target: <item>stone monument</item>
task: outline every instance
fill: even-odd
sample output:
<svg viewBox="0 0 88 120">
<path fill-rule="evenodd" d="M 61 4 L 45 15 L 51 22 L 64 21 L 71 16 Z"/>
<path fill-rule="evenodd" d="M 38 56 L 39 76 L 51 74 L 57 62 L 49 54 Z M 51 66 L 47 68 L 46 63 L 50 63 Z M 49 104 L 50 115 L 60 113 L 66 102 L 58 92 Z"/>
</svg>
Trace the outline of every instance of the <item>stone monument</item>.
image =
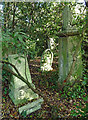
<svg viewBox="0 0 88 120">
<path fill-rule="evenodd" d="M 73 62 L 73 56 L 75 52 L 77 44 L 79 43 L 80 39 L 79 40 L 79 36 L 80 35 L 76 36 L 77 35 L 71 36 L 66 35 L 69 33 L 73 33 L 77 31 L 77 29 L 73 29 L 72 25 L 71 27 L 71 23 L 72 17 L 71 12 L 69 8 L 69 6 L 66 6 L 63 11 L 63 25 L 62 30 L 60 34 L 62 34 L 61 38 L 60 36 L 59 39 L 59 77 L 58 81 L 61 83 L 65 80 L 70 70 L 71 66 Z M 75 68 L 73 71 L 73 73 L 71 77 L 73 80 L 75 77 L 79 77 L 77 76 L 81 77 L 82 73 L 82 65 L 81 54 L 80 50 L 81 48 L 81 44 L 76 57 L 77 59 L 76 63 Z"/>
<path fill-rule="evenodd" d="M 53 54 L 51 50 L 50 49 L 46 49 L 43 53 L 41 59 L 41 65 L 40 66 L 42 71 L 49 71 L 53 70 L 52 66 L 53 58 Z"/>
<path fill-rule="evenodd" d="M 25 110 L 26 114 L 27 115 L 41 108 L 41 105 L 43 101 L 43 98 L 39 98 L 38 94 L 35 93 L 29 88 L 28 87 L 25 83 L 18 78 L 12 75 L 11 75 L 10 79 L 10 83 L 9 87 L 10 91 L 9 95 L 15 105 L 19 105 L 23 103 L 26 103 L 28 101 L 29 103 L 19 108 L 19 112 L 20 114 L 24 112 Z M 30 82 L 31 86 L 35 89 L 35 85 L 32 82 L 30 73 L 28 65 L 27 58 L 25 59 L 24 55 L 20 55 L 20 56 L 16 54 L 12 55 L 9 55 L 8 57 L 8 61 L 14 65 L 18 70 L 21 75 L 27 80 Z M 16 73 L 16 71 L 10 66 L 9 66 L 12 71 Z M 30 101 L 33 100 L 33 102 Z"/>
<path fill-rule="evenodd" d="M 24 103 L 26 99 L 27 100 L 31 100 L 39 97 L 38 96 L 37 94 L 36 94 L 30 89 L 28 87 L 25 83 L 18 78 L 12 75 L 11 78 L 10 84 L 9 87 L 10 91 L 9 95 L 13 102 L 13 103 L 17 105 L 17 104 Z M 34 88 L 35 88 L 34 84 L 32 82 L 30 73 L 27 61 L 27 58 L 26 61 L 26 69 L 25 66 L 25 60 L 24 56 L 19 56 L 16 54 L 12 55 L 9 55 L 8 57 L 8 61 L 14 65 L 15 65 L 15 66 L 23 77 L 26 79 L 26 77 L 27 75 L 28 80 Z M 17 71 L 13 70 L 15 69 L 11 67 L 11 69 L 15 72 Z M 26 76 L 25 74 L 25 69 L 26 70 Z"/>
</svg>

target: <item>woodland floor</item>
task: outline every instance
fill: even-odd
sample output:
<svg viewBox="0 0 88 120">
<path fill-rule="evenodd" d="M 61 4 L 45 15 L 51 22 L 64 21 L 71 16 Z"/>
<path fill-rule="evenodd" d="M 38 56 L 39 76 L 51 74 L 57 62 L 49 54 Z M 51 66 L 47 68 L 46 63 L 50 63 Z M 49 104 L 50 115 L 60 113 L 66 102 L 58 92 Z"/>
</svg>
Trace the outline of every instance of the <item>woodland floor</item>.
<svg viewBox="0 0 88 120">
<path fill-rule="evenodd" d="M 14 105 L 10 98 L 8 94 L 9 93 L 8 86 L 8 82 L 6 79 L 2 84 L 2 90 L 3 88 L 2 95 L 2 103 L 3 101 L 2 110 L 2 119 L 7 120 L 5 119 L 12 120 L 16 119 L 20 120 L 24 119 L 25 120 L 34 120 L 45 119 L 47 120 L 56 119 L 57 115 L 58 116 L 58 120 L 61 118 L 66 119 L 72 119 L 71 114 L 71 110 L 77 109 L 76 106 L 80 104 L 80 101 L 84 108 L 85 104 L 84 102 L 81 98 L 73 99 L 69 98 L 65 99 L 61 99 L 61 96 L 55 88 L 56 87 L 52 81 L 58 79 L 58 72 L 57 74 L 58 66 L 58 59 L 56 58 L 54 59 L 53 66 L 54 70 L 44 74 L 40 71 L 40 58 L 38 58 L 34 60 L 30 60 L 30 69 L 32 80 L 35 85 L 36 88 L 48 99 L 49 103 L 53 106 L 53 105 L 59 108 L 57 113 L 57 110 L 56 113 L 50 110 L 49 106 L 45 103 L 42 104 L 42 108 L 39 110 L 25 117 L 25 118 L 20 115 L 19 116 L 18 107 L 15 105 Z"/>
</svg>

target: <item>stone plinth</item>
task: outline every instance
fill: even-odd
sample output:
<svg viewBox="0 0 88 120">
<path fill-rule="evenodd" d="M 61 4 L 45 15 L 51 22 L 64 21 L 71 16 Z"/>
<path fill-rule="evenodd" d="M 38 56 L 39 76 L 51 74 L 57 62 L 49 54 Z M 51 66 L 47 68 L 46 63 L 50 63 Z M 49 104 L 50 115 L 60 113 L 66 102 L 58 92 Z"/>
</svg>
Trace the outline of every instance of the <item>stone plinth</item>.
<svg viewBox="0 0 88 120">
<path fill-rule="evenodd" d="M 44 101 L 43 98 L 41 98 L 33 102 L 27 104 L 19 108 L 19 113 L 22 114 L 24 112 L 26 112 L 26 116 L 27 115 L 31 113 L 34 112 L 42 107 L 41 106 L 41 105 L 43 102 Z"/>
<path fill-rule="evenodd" d="M 75 52 L 77 45 L 79 42 L 80 41 L 79 36 L 72 36 L 68 37 L 63 37 L 59 38 L 59 77 L 58 81 L 61 83 L 65 80 L 70 70 L 71 66 L 73 62 L 73 56 Z M 72 75 L 70 79 L 71 80 L 73 80 L 77 77 L 81 77 L 82 75 L 82 67 L 81 52 L 81 43 L 76 57 L 77 59 L 74 70 L 73 69 Z"/>
</svg>

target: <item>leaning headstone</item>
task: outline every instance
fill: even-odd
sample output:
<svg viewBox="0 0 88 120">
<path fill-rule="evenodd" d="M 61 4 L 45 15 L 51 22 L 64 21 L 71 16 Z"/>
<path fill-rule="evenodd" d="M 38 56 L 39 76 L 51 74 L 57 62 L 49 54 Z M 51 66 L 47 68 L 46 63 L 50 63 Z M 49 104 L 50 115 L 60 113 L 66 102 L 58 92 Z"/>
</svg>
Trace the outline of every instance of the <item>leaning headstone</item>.
<svg viewBox="0 0 88 120">
<path fill-rule="evenodd" d="M 80 41 L 79 36 L 66 36 L 64 37 L 59 37 L 59 77 L 58 81 L 61 83 L 63 83 L 63 82 L 66 78 L 71 68 L 71 66 L 73 62 L 73 56 L 75 52 L 77 45 L 79 42 Z M 67 5 L 65 9 L 64 8 L 63 17 L 63 26 L 62 35 L 63 33 L 65 34 L 69 32 L 74 33 L 77 29 L 74 30 L 73 28 L 72 30 L 71 21 L 72 16 L 71 18 L 71 12 L 69 8 L 68 7 Z M 79 49 L 76 57 L 77 59 L 73 72 L 71 76 L 70 80 L 73 80 L 77 77 L 81 77 L 82 75 L 82 64 L 81 55 L 80 48 L 81 50 L 81 45 L 80 43 L 80 47 Z"/>
<path fill-rule="evenodd" d="M 25 83 L 18 78 L 12 75 L 10 79 L 11 79 L 10 82 L 10 83 L 9 87 L 10 91 L 9 95 L 15 105 L 22 104 L 20 103 L 25 103 L 25 101 L 30 100 L 32 100 L 38 98 L 38 94 L 36 94 L 29 88 L 28 87 Z M 35 88 L 34 84 L 32 82 L 30 73 L 27 61 L 27 58 L 25 63 L 25 59 L 23 55 L 21 56 L 19 56 L 16 54 L 12 55 L 9 55 L 8 57 L 8 61 L 14 65 L 18 70 L 22 76 L 26 79 L 27 76 L 28 80 L 33 87 Z M 15 69 L 11 67 L 11 69 L 15 72 L 17 71 L 13 70 Z M 25 64 L 26 62 L 26 66 L 25 68 Z M 25 72 L 26 70 L 26 74 L 25 76 Z"/>
<path fill-rule="evenodd" d="M 41 65 L 40 66 L 42 71 L 49 71 L 53 70 L 52 66 L 53 58 L 53 54 L 51 50 L 50 49 L 46 49 L 43 53 L 41 59 Z"/>
</svg>

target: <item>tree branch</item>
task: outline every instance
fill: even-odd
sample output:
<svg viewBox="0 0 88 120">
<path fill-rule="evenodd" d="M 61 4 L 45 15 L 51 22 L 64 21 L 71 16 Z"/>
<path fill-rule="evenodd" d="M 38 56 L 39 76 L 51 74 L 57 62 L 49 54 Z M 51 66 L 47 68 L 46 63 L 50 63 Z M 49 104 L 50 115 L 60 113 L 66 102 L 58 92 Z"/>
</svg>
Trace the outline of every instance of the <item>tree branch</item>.
<svg viewBox="0 0 88 120">
<path fill-rule="evenodd" d="M 25 59 L 25 75 L 27 82 L 28 80 L 26 72 L 26 56 Z"/>
<path fill-rule="evenodd" d="M 17 69 L 14 65 L 5 60 L 0 60 L 0 62 L 4 64 L 8 64 L 12 66 L 15 70 L 20 77 L 21 75 Z"/>
</svg>

